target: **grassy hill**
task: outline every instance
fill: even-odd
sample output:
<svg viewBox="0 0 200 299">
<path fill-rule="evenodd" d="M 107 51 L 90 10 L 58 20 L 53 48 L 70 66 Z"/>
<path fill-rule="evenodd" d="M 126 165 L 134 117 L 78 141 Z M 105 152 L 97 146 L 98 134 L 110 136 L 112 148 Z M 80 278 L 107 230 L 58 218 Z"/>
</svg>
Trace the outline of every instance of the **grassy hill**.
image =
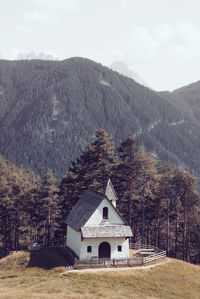
<svg viewBox="0 0 200 299">
<path fill-rule="evenodd" d="M 70 273 L 66 276 L 60 275 L 64 268 L 65 258 L 57 249 L 43 250 L 34 254 L 34 259 L 29 252 L 20 252 L 0 260 L 0 298 L 13 298 L 17 299 L 26 298 L 55 298 L 59 299 L 64 298 L 89 298 L 93 299 L 98 298 L 138 298 L 142 299 L 165 298 L 187 298 L 195 299 L 199 298 L 200 290 L 200 267 L 187 263 L 178 260 L 170 259 L 170 262 L 150 269 L 143 270 L 121 271 L 117 272 L 83 273 L 85 274 Z"/>
<path fill-rule="evenodd" d="M 67 264 L 66 256 L 56 248 L 43 248 L 39 251 L 20 251 L 14 254 L 8 256 L 0 260 L 0 271 L 3 270 L 7 271 L 8 270 L 20 271 L 24 271 L 32 269 L 37 269 L 50 270 L 56 268 L 61 268 L 62 272 L 65 268 L 64 268 Z"/>
</svg>

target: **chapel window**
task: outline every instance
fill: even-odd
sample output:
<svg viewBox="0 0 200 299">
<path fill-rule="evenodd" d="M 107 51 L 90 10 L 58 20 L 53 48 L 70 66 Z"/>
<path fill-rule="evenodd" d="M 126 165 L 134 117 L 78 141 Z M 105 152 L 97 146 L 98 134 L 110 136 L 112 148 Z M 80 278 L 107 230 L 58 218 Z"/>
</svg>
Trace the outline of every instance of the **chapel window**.
<svg viewBox="0 0 200 299">
<path fill-rule="evenodd" d="M 120 245 L 118 245 L 118 252 L 121 252 L 122 250 L 122 246 Z"/>
<path fill-rule="evenodd" d="M 108 209 L 109 208 L 105 207 L 103 209 L 103 219 L 108 219 Z"/>
<path fill-rule="evenodd" d="M 87 246 L 87 252 L 90 253 L 92 252 L 92 246 Z"/>
</svg>

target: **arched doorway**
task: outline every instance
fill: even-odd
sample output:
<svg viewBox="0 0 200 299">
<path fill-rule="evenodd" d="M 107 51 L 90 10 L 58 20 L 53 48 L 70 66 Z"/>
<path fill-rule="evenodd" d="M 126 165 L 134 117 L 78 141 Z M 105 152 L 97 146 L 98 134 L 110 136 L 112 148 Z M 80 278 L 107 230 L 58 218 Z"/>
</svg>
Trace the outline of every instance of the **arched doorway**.
<svg viewBox="0 0 200 299">
<path fill-rule="evenodd" d="M 110 258 L 110 254 L 111 250 L 110 244 L 107 242 L 102 242 L 99 246 L 99 258 Z"/>
</svg>

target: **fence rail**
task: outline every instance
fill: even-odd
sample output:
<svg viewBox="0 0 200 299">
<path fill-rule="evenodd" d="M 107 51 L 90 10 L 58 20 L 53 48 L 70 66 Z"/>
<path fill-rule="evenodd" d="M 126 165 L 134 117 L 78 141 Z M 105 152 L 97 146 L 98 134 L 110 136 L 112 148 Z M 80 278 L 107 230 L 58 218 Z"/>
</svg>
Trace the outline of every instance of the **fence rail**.
<svg viewBox="0 0 200 299">
<path fill-rule="evenodd" d="M 87 266 L 94 267 L 98 266 L 102 267 L 119 266 L 126 266 L 139 265 L 143 264 L 143 258 L 141 257 L 136 257 L 138 258 L 120 259 L 112 259 L 100 258 L 96 258 L 76 260 L 76 263 L 74 264 L 74 268 L 79 268 Z"/>
<path fill-rule="evenodd" d="M 166 251 L 163 251 L 157 254 L 146 257 L 144 257 L 144 264 L 147 263 L 154 261 L 159 259 L 167 257 L 166 256 Z"/>
<path fill-rule="evenodd" d="M 99 258 L 81 259 L 77 259 L 74 265 L 74 268 L 91 267 L 96 267 L 96 266 L 100 267 L 119 266 L 128 266 L 143 265 L 150 262 L 166 257 L 166 251 L 161 251 L 158 253 L 153 252 L 152 254 L 147 257 L 141 255 L 133 258 L 123 259 L 113 259 Z"/>
<path fill-rule="evenodd" d="M 133 249 L 138 251 L 139 252 L 145 251 L 147 252 L 154 251 L 156 253 L 162 252 L 163 250 L 159 248 L 155 247 L 151 245 L 146 245 L 130 243 L 130 249 Z"/>
</svg>

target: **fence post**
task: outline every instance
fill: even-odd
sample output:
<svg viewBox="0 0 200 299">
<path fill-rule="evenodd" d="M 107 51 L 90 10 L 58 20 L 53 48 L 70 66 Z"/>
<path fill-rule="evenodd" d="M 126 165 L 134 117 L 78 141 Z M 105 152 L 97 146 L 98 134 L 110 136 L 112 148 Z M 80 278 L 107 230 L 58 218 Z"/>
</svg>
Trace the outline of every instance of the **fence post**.
<svg viewBox="0 0 200 299">
<path fill-rule="evenodd" d="M 77 261 L 78 261 L 76 257 L 74 259 L 74 263 L 73 263 L 76 267 L 77 265 Z"/>
<path fill-rule="evenodd" d="M 115 266 L 115 259 L 113 259 L 113 266 Z"/>
</svg>

